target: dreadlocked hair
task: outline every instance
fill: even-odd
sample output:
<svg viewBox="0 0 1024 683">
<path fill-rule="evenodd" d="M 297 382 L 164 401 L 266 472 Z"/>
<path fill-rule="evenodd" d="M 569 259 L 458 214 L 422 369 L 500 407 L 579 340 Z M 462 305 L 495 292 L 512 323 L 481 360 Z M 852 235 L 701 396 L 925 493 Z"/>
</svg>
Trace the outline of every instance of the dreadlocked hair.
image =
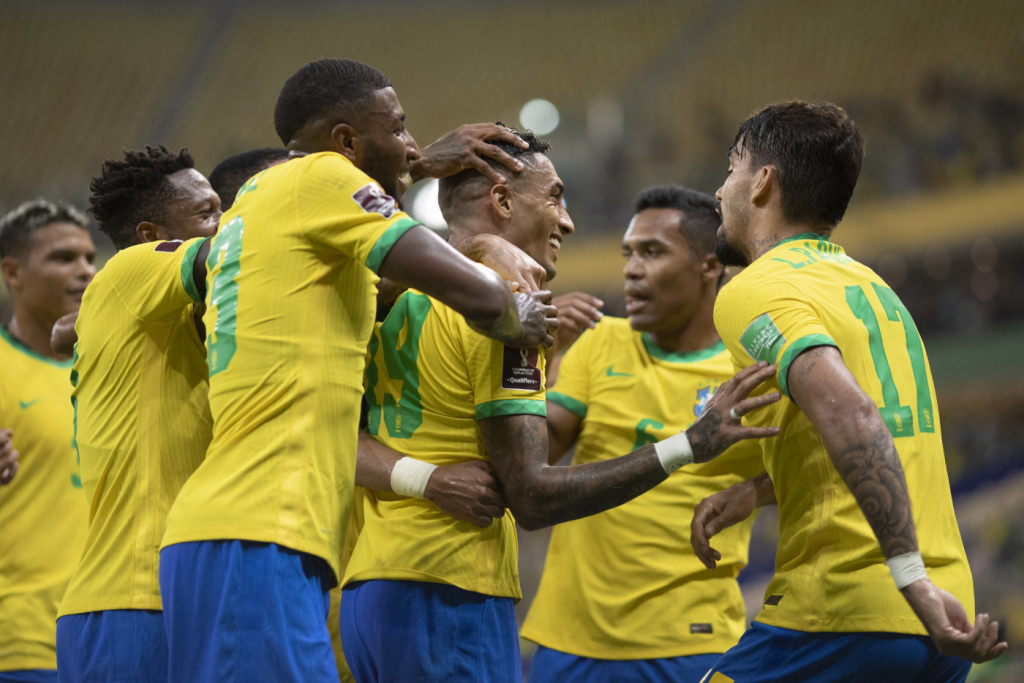
<svg viewBox="0 0 1024 683">
<path fill-rule="evenodd" d="M 174 191 L 166 176 L 182 170 L 194 168 L 194 161 L 186 147 L 176 154 L 171 152 L 163 144 L 155 148 L 147 146 L 144 151 L 124 151 L 124 160 L 105 160 L 99 176 L 90 180 L 90 212 L 97 220 L 100 230 L 109 237 L 118 251 L 138 243 L 136 228 L 143 221 L 162 223 L 166 218 L 166 201 Z"/>
</svg>

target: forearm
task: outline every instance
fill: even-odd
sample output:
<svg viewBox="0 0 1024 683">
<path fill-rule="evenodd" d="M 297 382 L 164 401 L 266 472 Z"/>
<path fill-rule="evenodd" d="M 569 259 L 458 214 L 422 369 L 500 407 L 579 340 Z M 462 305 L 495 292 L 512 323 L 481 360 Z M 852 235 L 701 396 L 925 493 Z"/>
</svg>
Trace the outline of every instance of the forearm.
<svg viewBox="0 0 1024 683">
<path fill-rule="evenodd" d="M 387 492 L 392 492 L 391 475 L 395 463 L 404 456 L 382 444 L 368 434 L 360 432 L 358 441 L 355 485 L 369 489 Z"/>
<path fill-rule="evenodd" d="M 834 465 L 853 495 L 880 543 L 884 556 L 888 558 L 918 550 L 918 546 L 908 490 L 902 466 L 891 435 L 873 403 L 862 407 L 851 415 L 850 409 L 837 410 L 832 422 L 824 429 L 819 429 L 824 444 Z"/>
<path fill-rule="evenodd" d="M 64 316 L 57 320 L 51 332 L 51 347 L 54 352 L 63 356 L 71 356 L 78 339 L 75 327 L 78 317 L 78 310 Z"/>
<path fill-rule="evenodd" d="M 766 472 L 748 481 L 749 481 L 755 492 L 755 509 L 768 505 L 777 504 L 773 481 Z"/>
<path fill-rule="evenodd" d="M 666 479 L 667 474 L 651 444 L 619 458 L 569 467 L 555 467 L 547 464 L 547 428 L 545 420 L 532 416 L 512 416 L 508 418 L 491 418 L 480 422 L 485 445 L 505 495 L 506 502 L 523 529 L 532 530 L 591 515 L 615 507 L 632 499 Z"/>
</svg>

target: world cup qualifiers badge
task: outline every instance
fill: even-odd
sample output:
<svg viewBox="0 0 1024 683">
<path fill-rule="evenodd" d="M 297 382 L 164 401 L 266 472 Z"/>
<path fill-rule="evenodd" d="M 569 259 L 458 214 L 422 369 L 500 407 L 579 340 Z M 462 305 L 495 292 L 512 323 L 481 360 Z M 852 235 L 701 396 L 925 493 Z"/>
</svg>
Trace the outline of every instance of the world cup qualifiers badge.
<svg viewBox="0 0 1024 683">
<path fill-rule="evenodd" d="M 530 391 L 539 391 L 543 385 L 542 374 L 538 364 L 539 352 L 537 348 L 527 349 L 516 349 L 505 346 L 503 356 L 502 380 L 501 384 L 502 388 L 507 389 Z"/>
<path fill-rule="evenodd" d="M 386 194 L 380 186 L 375 183 L 370 183 L 357 190 L 352 196 L 353 199 L 365 212 L 370 213 L 376 212 L 387 218 L 391 217 L 398 209 L 396 202 L 392 197 Z"/>
</svg>

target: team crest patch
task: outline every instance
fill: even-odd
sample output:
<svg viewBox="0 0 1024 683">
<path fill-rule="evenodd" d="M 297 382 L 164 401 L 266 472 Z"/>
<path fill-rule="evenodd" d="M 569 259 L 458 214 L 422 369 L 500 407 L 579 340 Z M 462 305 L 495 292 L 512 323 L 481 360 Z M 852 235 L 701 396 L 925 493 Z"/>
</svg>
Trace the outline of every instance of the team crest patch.
<svg viewBox="0 0 1024 683">
<path fill-rule="evenodd" d="M 396 202 L 392 197 L 386 194 L 380 186 L 375 183 L 370 183 L 357 190 L 352 196 L 353 200 L 368 213 L 376 212 L 387 218 L 391 217 L 398 209 Z"/>
<path fill-rule="evenodd" d="M 539 391 L 543 385 L 543 379 L 541 371 L 538 366 L 539 353 L 537 348 L 527 349 L 517 349 L 504 346 L 501 388 L 531 391 Z"/>
<path fill-rule="evenodd" d="M 718 387 L 716 386 L 710 386 L 698 388 L 696 392 L 696 402 L 694 406 L 694 415 L 698 418 L 702 414 L 707 404 L 714 394 Z"/>
<path fill-rule="evenodd" d="M 169 241 L 161 242 L 156 246 L 154 250 L 160 252 L 166 252 L 171 253 L 176 251 L 184 242 L 180 240 Z"/>
</svg>

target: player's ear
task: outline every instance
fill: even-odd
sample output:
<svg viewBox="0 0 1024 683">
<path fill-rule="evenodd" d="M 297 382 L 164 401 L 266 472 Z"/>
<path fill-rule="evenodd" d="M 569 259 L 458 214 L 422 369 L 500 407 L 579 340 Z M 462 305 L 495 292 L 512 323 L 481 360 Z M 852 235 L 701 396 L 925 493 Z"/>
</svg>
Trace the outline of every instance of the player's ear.
<svg viewBox="0 0 1024 683">
<path fill-rule="evenodd" d="M 718 281 L 724 271 L 724 267 L 714 254 L 707 254 L 701 261 L 701 279 L 707 283 L 712 283 L 717 286 Z"/>
<path fill-rule="evenodd" d="M 772 186 L 778 184 L 778 172 L 775 166 L 771 165 L 767 165 L 761 167 L 756 173 L 751 188 L 751 201 L 756 204 L 761 205 L 765 203 L 771 194 Z"/>
<path fill-rule="evenodd" d="M 141 243 L 145 243 L 157 241 L 166 238 L 161 236 L 161 227 L 154 223 L 147 221 L 143 221 L 138 224 L 136 228 L 136 234 Z"/>
<path fill-rule="evenodd" d="M 511 192 L 509 186 L 504 184 L 497 184 L 492 186 L 489 194 L 490 200 L 491 208 L 502 220 L 508 220 L 511 216 L 512 211 Z"/>
<path fill-rule="evenodd" d="M 331 130 L 330 136 L 335 151 L 349 159 L 359 169 L 364 158 L 365 146 L 365 141 L 360 133 L 351 125 L 342 122 L 335 125 Z"/>
<path fill-rule="evenodd" d="M 6 285 L 10 289 L 16 288 L 20 282 L 20 264 L 17 258 L 10 256 L 0 259 L 0 272 Z"/>
</svg>

